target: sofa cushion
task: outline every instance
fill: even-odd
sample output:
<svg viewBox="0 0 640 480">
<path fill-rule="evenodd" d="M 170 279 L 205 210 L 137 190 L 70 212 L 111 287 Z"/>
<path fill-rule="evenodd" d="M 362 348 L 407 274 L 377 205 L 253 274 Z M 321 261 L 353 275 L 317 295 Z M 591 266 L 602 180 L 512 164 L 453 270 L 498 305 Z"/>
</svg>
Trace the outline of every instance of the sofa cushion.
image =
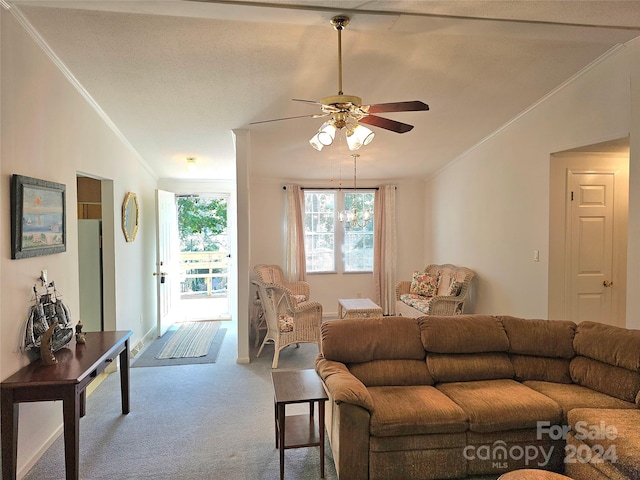
<svg viewBox="0 0 640 480">
<path fill-rule="evenodd" d="M 446 395 L 462 408 L 469 418 L 469 430 L 477 432 L 488 432 L 517 429 L 536 428 L 538 421 L 547 421 L 551 424 L 559 424 L 562 419 L 562 412 L 560 406 L 551 399 L 520 383 L 509 379 L 501 379 L 470 382 L 461 382 L 437 384 L 436 388 Z"/>
<path fill-rule="evenodd" d="M 347 366 L 350 372 L 364 384 L 368 387 L 375 386 L 429 385 L 433 385 L 434 381 L 428 370 L 427 366 L 424 360 L 376 360 L 371 362 L 359 363 L 349 363 Z"/>
<path fill-rule="evenodd" d="M 468 429 L 467 417 L 464 411 L 446 396 L 431 386 L 413 386 L 407 387 L 387 386 L 385 387 L 372 387 L 368 389 L 373 402 L 373 410 L 371 415 L 370 430 L 372 436 L 387 436 L 462 432 Z"/>
<path fill-rule="evenodd" d="M 502 323 L 494 317 L 486 315 L 462 315 L 454 317 L 446 316 L 431 316 L 418 319 L 421 332 L 422 342 L 426 351 L 438 353 L 467 353 L 490 352 L 506 352 L 509 347 L 509 342 Z"/>
<path fill-rule="evenodd" d="M 574 382 L 592 389 L 621 399 L 633 403 L 640 389 L 640 375 L 639 373 L 618 367 L 589 358 L 581 356 L 577 356 L 571 361 L 570 370 L 572 378 Z"/>
<path fill-rule="evenodd" d="M 514 378 L 514 369 L 506 353 L 496 352 L 490 352 L 488 353 L 460 354 L 450 354 L 428 353 L 426 363 L 430 373 L 436 382 L 453 382 L 462 381 L 485 380 L 505 378 Z"/>
<path fill-rule="evenodd" d="M 569 359 L 575 356 L 573 342 L 575 334 L 576 324 L 570 321 L 536 320 L 524 319 L 508 316 L 500 316 L 499 318 L 505 329 L 510 344 L 509 353 L 538 356 L 565 358 Z"/>
<path fill-rule="evenodd" d="M 431 273 L 416 271 L 413 274 L 409 293 L 427 297 L 433 297 L 437 292 L 439 283 L 440 275 L 435 273 Z"/>
<path fill-rule="evenodd" d="M 524 385 L 543 394 L 552 399 L 562 407 L 564 414 L 575 408 L 589 408 L 594 407 L 622 409 L 631 409 L 635 407 L 633 403 L 627 402 L 611 396 L 596 391 L 580 385 L 572 384 L 561 384 L 553 382 L 533 381 L 525 381 Z"/>
<path fill-rule="evenodd" d="M 577 326 L 574 342 L 574 347 L 576 354 L 588 357 L 606 363 L 637 372 L 640 371 L 640 330 L 632 330 L 586 321 Z"/>
<path fill-rule="evenodd" d="M 570 360 L 565 358 L 561 358 L 541 357 L 529 355 L 510 354 L 509 357 L 513 366 L 516 380 L 521 381 L 536 380 L 570 384 L 573 383 L 570 373 Z"/>
<path fill-rule="evenodd" d="M 322 340 L 320 348 L 325 359 L 345 363 L 361 363 L 375 360 L 396 359 L 403 359 L 424 360 L 425 353 L 421 340 L 417 319 L 405 317 L 380 317 L 376 318 L 362 318 L 331 320 L 322 322 L 321 329 Z"/>
<path fill-rule="evenodd" d="M 575 438 L 593 448 L 593 455 L 602 454 L 604 461 L 615 464 L 616 469 L 624 473 L 627 478 L 634 479 L 640 479 L 640 431 L 638 427 L 640 423 L 640 411 L 636 409 L 632 410 L 578 408 L 569 412 L 568 417 L 569 425 Z M 584 460 L 584 456 L 581 458 L 579 449 L 576 453 L 576 461 Z"/>
</svg>

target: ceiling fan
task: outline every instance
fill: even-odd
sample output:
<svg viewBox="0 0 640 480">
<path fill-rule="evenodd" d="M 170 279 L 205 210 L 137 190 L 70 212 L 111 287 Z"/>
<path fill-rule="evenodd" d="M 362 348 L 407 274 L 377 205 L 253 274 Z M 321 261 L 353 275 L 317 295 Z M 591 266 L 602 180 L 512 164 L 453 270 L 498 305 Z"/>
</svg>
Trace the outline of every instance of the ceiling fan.
<svg viewBox="0 0 640 480">
<path fill-rule="evenodd" d="M 420 100 L 367 105 L 362 105 L 361 97 L 350 95 L 345 95 L 342 90 L 342 55 L 341 32 L 350 23 L 350 18 L 345 16 L 336 16 L 331 19 L 331 23 L 338 33 L 338 94 L 323 98 L 319 101 L 296 99 L 292 99 L 295 101 L 319 105 L 322 112 L 316 114 L 290 117 L 261 121 L 250 123 L 257 124 L 299 118 L 315 118 L 330 117 L 310 140 L 310 144 L 319 151 L 324 147 L 332 144 L 337 130 L 345 129 L 348 147 L 352 151 L 370 143 L 374 136 L 374 132 L 361 124 L 367 124 L 398 133 L 405 133 L 413 129 L 411 125 L 379 116 L 375 114 L 389 112 L 422 111 L 429 110 L 429 106 Z"/>
</svg>

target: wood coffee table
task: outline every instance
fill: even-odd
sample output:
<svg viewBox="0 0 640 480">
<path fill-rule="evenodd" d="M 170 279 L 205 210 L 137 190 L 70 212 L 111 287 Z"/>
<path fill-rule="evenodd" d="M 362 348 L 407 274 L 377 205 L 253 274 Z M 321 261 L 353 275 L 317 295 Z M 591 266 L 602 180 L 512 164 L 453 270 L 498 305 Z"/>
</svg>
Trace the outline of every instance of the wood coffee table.
<svg viewBox="0 0 640 480">
<path fill-rule="evenodd" d="M 364 299 L 360 298 L 354 299 L 338 299 L 338 316 L 340 319 L 349 318 L 358 318 L 381 317 L 383 316 L 382 308 L 368 298 Z"/>
<path fill-rule="evenodd" d="M 320 446 L 320 476 L 324 479 L 324 437 L 325 403 L 328 398 L 321 381 L 314 369 L 304 369 L 306 370 L 272 371 L 272 379 L 274 390 L 275 418 L 275 443 L 280 455 L 280 479 L 284 480 L 284 449 Z M 309 403 L 309 414 L 286 416 L 285 410 L 286 404 Z M 316 424 L 314 417 L 314 407 L 317 401 L 319 414 Z"/>
</svg>

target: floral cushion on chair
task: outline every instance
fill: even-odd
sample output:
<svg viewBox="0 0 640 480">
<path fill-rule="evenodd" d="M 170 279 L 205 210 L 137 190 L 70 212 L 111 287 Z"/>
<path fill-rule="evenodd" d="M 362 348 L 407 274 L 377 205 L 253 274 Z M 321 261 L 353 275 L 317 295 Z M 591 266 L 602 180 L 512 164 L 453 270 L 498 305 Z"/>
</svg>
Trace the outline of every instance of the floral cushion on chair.
<svg viewBox="0 0 640 480">
<path fill-rule="evenodd" d="M 280 333 L 285 333 L 292 332 L 294 328 L 294 320 L 292 316 L 286 315 L 279 315 L 278 320 L 279 327 Z"/>
<path fill-rule="evenodd" d="M 419 295 L 426 297 L 431 297 L 435 295 L 438 289 L 439 280 L 440 276 L 437 274 L 417 271 L 413 273 L 410 289 L 410 294 Z"/>
<path fill-rule="evenodd" d="M 431 298 L 427 298 L 421 295 L 411 294 L 402 294 L 399 299 L 406 304 L 428 315 L 428 310 L 430 306 L 431 302 Z"/>
</svg>

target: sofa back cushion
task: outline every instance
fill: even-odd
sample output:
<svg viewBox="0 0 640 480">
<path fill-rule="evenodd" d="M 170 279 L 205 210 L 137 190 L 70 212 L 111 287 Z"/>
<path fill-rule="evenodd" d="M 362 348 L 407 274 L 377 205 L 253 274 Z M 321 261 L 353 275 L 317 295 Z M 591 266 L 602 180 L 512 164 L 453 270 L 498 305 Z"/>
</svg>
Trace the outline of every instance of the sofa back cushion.
<svg viewBox="0 0 640 480">
<path fill-rule="evenodd" d="M 422 342 L 427 353 L 427 365 L 432 376 L 436 382 L 445 382 L 468 381 L 514 378 L 514 370 L 507 353 L 509 346 L 508 339 L 502 325 L 495 317 L 484 315 L 462 315 L 460 316 L 431 316 L 418 319 L 421 331 Z"/>
<path fill-rule="evenodd" d="M 434 316 L 422 317 L 418 319 L 422 343 L 426 352 L 443 353 L 473 353 L 496 352 L 508 352 L 509 342 L 503 326 L 495 317 L 486 315 L 461 315 L 459 316 Z"/>
<path fill-rule="evenodd" d="M 508 316 L 499 317 L 505 329 L 509 340 L 509 355 L 513 365 L 516 379 L 520 381 L 535 380 L 562 383 L 572 383 L 570 372 L 570 361 L 575 355 L 573 344 L 576 328 L 576 324 L 570 321 L 538 320 L 524 319 Z"/>
<path fill-rule="evenodd" d="M 528 381 L 539 381 L 569 384 L 574 383 L 570 373 L 570 366 L 571 360 L 562 358 L 556 358 L 514 354 L 509 354 L 510 359 L 515 373 L 515 379 L 521 382 Z"/>
<path fill-rule="evenodd" d="M 576 356 L 571 362 L 570 368 L 571 376 L 574 382 L 602 393 L 633 403 L 640 389 L 640 376 L 638 372 L 634 372 L 586 357 L 580 356 Z"/>
<path fill-rule="evenodd" d="M 571 362 L 571 375 L 574 382 L 600 392 L 631 402 L 635 402 L 640 390 L 640 330 L 632 330 L 591 322 L 582 322 L 577 327 L 574 342 L 574 347 L 577 355 Z"/>
<path fill-rule="evenodd" d="M 638 372 L 640 368 L 640 330 L 631 330 L 594 322 L 584 321 L 577 326 L 574 342 L 574 346 L 576 353 L 599 361 Z"/>
<path fill-rule="evenodd" d="M 525 319 L 508 316 L 500 316 L 499 318 L 503 325 L 509 340 L 509 353 L 547 357 L 572 359 L 575 355 L 573 344 L 576 328 L 576 324 L 570 321 Z"/>
<path fill-rule="evenodd" d="M 427 369 L 425 361 L 425 353 L 421 340 L 417 319 L 405 317 L 385 317 L 381 318 L 361 318 L 332 320 L 323 322 L 321 328 L 322 339 L 320 348 L 325 359 L 346 364 L 351 372 L 367 386 L 396 385 L 430 385 L 434 383 Z"/>
<path fill-rule="evenodd" d="M 514 369 L 507 355 L 502 352 L 488 352 L 484 353 L 462 354 L 451 354 L 427 353 L 427 364 L 430 373 L 436 382 L 447 382 L 470 381 L 501 379 L 514 378 Z"/>
<path fill-rule="evenodd" d="M 400 386 L 423 385 L 433 385 L 434 381 L 428 370 L 425 360 L 417 360 L 403 359 L 401 360 L 376 360 L 360 363 L 348 363 L 347 367 L 351 373 L 367 387 L 382 386 Z"/>
</svg>

